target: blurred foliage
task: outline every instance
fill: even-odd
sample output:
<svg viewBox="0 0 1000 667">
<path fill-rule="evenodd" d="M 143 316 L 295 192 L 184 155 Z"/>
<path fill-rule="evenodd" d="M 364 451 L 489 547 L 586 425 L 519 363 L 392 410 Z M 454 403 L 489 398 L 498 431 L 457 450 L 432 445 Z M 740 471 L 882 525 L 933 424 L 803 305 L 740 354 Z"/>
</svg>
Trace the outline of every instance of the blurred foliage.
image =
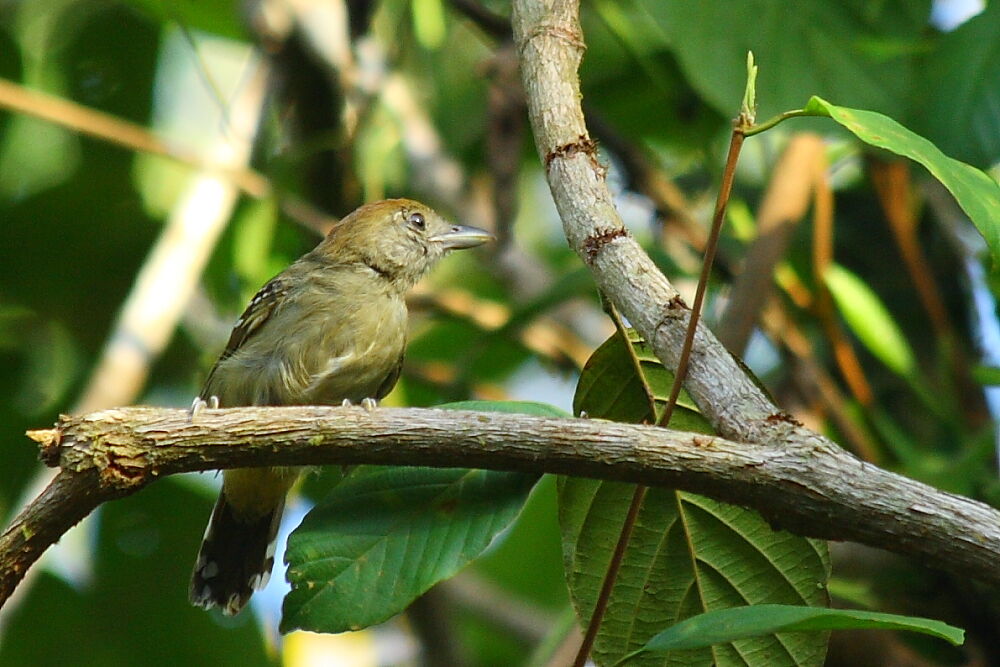
<svg viewBox="0 0 1000 667">
<path fill-rule="evenodd" d="M 275 187 L 263 200 L 243 195 L 200 280 L 207 311 L 193 309 L 155 360 L 139 402 L 187 406 L 247 299 L 261 284 L 316 241 L 295 202 L 309 201 L 321 215 L 343 215 L 367 198 L 414 195 L 465 221 L 488 224 L 497 194 L 514 196 L 513 243 L 539 271 L 517 281 L 489 251 L 449 258 L 415 302 L 405 376 L 386 402 L 425 405 L 468 399 L 524 398 L 569 409 L 571 395 L 561 388 L 580 374 L 570 356 L 550 351 L 572 338 L 593 349 L 611 333 L 588 277 L 563 240 L 530 137 L 507 118 L 491 118 L 494 94 L 517 86 L 499 76 L 494 55 L 501 41 L 448 0 L 287 3 L 346 10 L 358 78 L 332 71 L 309 37 L 330 14 L 301 14 L 307 23 L 290 32 L 236 0 L 20 0 L 0 6 L 0 77 L 139 124 L 165 137 L 196 138 L 210 121 L 202 112 L 173 128 L 165 110 L 206 98 L 226 115 L 229 89 L 243 84 L 239 73 L 214 81 L 198 44 L 206 40 L 265 52 L 274 73 L 252 163 Z M 630 143 L 685 193 L 685 214 L 703 233 L 751 47 L 760 66 L 758 119 L 804 105 L 811 95 L 888 115 L 935 142 L 944 153 L 986 170 L 1000 163 L 1000 7 L 996 2 L 953 32 L 942 34 L 929 24 L 930 1 L 756 1 L 584 0 L 581 18 L 588 47 L 581 70 L 585 105 L 616 134 L 598 137 L 625 219 L 670 278 L 686 289 L 698 271 L 697 254 L 616 150 L 616 139 Z M 850 395 L 813 303 L 783 292 L 780 302 L 842 394 L 839 406 L 874 443 L 883 465 L 950 490 L 999 504 L 994 416 L 982 384 L 996 384 L 1000 340 L 990 339 L 1000 282 L 970 230 L 960 229 L 924 197 L 927 173 L 912 167 L 909 193 L 880 197 L 869 176 L 887 154 L 863 148 L 832 122 L 811 118 L 748 140 L 732 204 L 741 234 L 727 231 L 706 317 L 711 324 L 755 226 L 754 213 L 790 131 L 819 130 L 829 139 L 837 269 L 827 280 L 844 313 L 836 315 L 863 367 L 875 398 L 867 404 Z M 43 427 L 74 408 L 177 193 L 192 172 L 190 166 L 140 154 L 32 117 L 4 110 L 0 115 L 0 443 L 0 513 L 8 519 L 41 472 L 25 429 Z M 204 475 L 168 480 L 109 506 L 63 539 L 0 617 L 0 665 L 275 664 L 283 659 L 277 634 L 280 574 L 250 612 L 229 620 L 187 606 L 187 581 L 217 482 Z M 495 585 L 546 626 L 528 634 L 489 609 L 444 593 L 456 651 L 469 665 L 518 664 L 540 659 L 535 647 L 560 644 L 570 603 L 563 578 L 555 484 L 545 477 L 515 520 L 464 573 Z M 1000 663 L 993 630 L 1000 621 L 996 594 L 914 564 L 835 554 L 834 571 L 845 571 L 840 587 L 879 610 L 935 617 L 967 629 L 968 651 L 888 634 L 879 644 L 879 662 L 906 656 L 927 664 Z M 782 406 L 841 439 L 830 410 L 800 385 L 794 357 L 779 342 L 761 338 L 746 355 Z M 912 212 L 925 275 L 939 287 L 949 327 L 932 326 L 885 216 L 887 205 Z M 806 219 L 792 238 L 785 265 L 808 296 L 824 288 L 813 272 L 813 224 Z M 493 192 L 488 133 L 503 132 L 519 178 L 513 192 Z M 338 485 L 340 470 L 308 477 L 303 495 L 318 500 Z M 377 92 L 381 73 L 405 82 L 409 106 Z M 475 299 L 465 310 L 433 299 L 445 287 Z M 164 71 L 185 71 L 184 89 L 167 94 Z M 501 22 L 510 10 L 507 0 L 482 0 Z M 834 634 L 829 664 L 851 664 Z M 397 648 L 379 654 L 390 664 L 413 654 Z M 413 626 L 397 619 L 387 626 L 405 635 Z M 499 304 L 504 316 L 488 324 L 486 314 Z M 419 121 L 437 135 L 428 144 Z"/>
</svg>

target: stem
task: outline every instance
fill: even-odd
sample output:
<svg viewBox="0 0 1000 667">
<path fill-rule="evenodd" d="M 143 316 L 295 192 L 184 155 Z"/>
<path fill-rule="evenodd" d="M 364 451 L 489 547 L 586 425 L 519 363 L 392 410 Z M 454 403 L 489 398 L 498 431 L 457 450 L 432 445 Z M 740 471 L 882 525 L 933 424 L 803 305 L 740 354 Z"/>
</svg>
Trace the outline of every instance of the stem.
<svg viewBox="0 0 1000 667">
<path fill-rule="evenodd" d="M 734 179 L 737 161 L 746 135 L 741 127 L 736 127 L 733 131 L 709 237 L 706 245 L 702 268 L 684 341 L 667 404 L 658 424 L 665 427 L 669 425 L 688 367 L 695 334 L 702 309 L 708 282 L 715 256 Z"/>
<path fill-rule="evenodd" d="M 688 367 L 694 339 L 725 216 L 726 209 L 730 196 L 739 154 L 745 138 L 745 117 L 742 113 L 734 126 L 713 218 L 712 227 L 705 249 L 703 262 L 696 293 L 669 397 L 663 413 L 656 424 L 662 427 L 669 426 Z M 573 663 L 574 667 L 583 667 L 591 651 L 602 621 L 640 510 L 648 489 L 642 485 L 637 485 L 604 579 L 581 646 Z"/>
<path fill-rule="evenodd" d="M 791 118 L 802 117 L 823 116 L 823 114 L 819 114 L 803 109 L 798 109 L 781 113 L 762 123 L 753 125 L 742 130 L 743 137 L 750 137 L 768 130 L 786 120 Z"/>
</svg>

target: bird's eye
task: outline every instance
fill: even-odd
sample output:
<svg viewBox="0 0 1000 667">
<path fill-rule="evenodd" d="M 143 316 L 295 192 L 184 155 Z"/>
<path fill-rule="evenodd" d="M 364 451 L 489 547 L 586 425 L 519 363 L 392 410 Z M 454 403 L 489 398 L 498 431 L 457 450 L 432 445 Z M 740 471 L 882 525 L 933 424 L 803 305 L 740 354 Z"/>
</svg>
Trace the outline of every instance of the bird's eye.
<svg viewBox="0 0 1000 667">
<path fill-rule="evenodd" d="M 424 215 L 418 212 L 414 212 L 408 216 L 407 220 L 411 225 L 420 230 L 425 229 L 426 223 Z"/>
</svg>

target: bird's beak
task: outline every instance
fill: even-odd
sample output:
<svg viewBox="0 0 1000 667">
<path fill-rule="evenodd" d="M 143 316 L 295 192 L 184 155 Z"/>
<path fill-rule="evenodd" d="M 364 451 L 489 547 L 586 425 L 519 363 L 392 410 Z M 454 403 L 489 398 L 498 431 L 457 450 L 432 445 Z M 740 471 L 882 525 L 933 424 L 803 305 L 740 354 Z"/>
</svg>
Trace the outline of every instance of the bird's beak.
<svg viewBox="0 0 1000 667">
<path fill-rule="evenodd" d="M 482 229 L 470 226 L 454 225 L 447 232 L 431 237 L 429 241 L 440 243 L 445 250 L 462 249 L 474 247 L 495 239 L 494 235 Z"/>
</svg>

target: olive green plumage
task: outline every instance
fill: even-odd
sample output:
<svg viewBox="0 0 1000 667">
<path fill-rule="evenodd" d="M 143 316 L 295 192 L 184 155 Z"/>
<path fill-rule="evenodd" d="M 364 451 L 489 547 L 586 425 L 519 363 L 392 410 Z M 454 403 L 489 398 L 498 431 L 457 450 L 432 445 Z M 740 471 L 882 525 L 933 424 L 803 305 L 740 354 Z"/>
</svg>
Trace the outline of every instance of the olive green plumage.
<svg viewBox="0 0 1000 667">
<path fill-rule="evenodd" d="M 234 328 L 227 346 L 208 376 L 199 398 L 207 402 L 217 396 L 220 406 L 336 404 L 383 398 L 398 380 L 405 350 L 407 329 L 406 292 L 449 250 L 476 246 L 492 238 L 482 230 L 450 224 L 427 206 L 411 200 L 396 199 L 364 205 L 340 221 L 319 245 L 266 284 L 252 300 Z M 245 605 L 254 590 L 266 585 L 273 563 L 275 537 L 287 492 L 298 476 L 295 468 L 256 468 L 225 471 L 222 490 L 206 531 L 192 577 L 190 595 L 193 604 L 209 608 L 219 605 L 226 614 L 235 614 Z"/>
</svg>

